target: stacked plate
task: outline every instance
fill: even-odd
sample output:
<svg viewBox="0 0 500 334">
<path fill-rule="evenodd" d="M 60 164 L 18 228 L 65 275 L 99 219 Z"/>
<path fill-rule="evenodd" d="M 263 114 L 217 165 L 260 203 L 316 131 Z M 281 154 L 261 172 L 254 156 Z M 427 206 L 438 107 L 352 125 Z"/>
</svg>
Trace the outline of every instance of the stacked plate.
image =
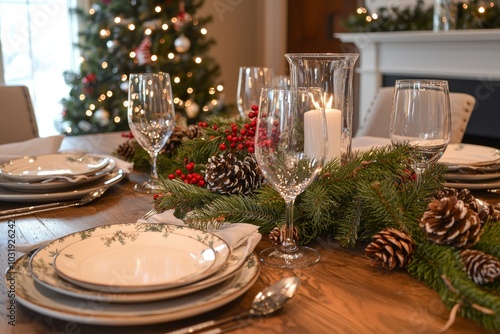
<svg viewBox="0 0 500 334">
<path fill-rule="evenodd" d="M 27 156 L 0 164 L 0 201 L 23 202 L 42 202 L 75 199 L 80 198 L 86 194 L 101 187 L 115 184 L 124 177 L 124 172 L 116 167 L 116 160 L 109 156 L 86 154 L 47 154 L 49 155 Z"/>
<path fill-rule="evenodd" d="M 254 254 L 249 254 L 245 244 L 233 250 L 223 239 L 211 233 L 176 225 L 147 223 L 143 224 L 119 224 L 103 226 L 72 234 L 53 241 L 37 250 L 31 257 L 23 255 L 6 274 L 8 281 L 10 272 L 16 275 L 16 298 L 22 304 L 40 313 L 65 320 L 104 325 L 136 325 L 170 321 L 192 316 L 217 308 L 239 297 L 251 287 L 256 280 L 260 271 L 259 263 Z"/>
<path fill-rule="evenodd" d="M 448 170 L 446 176 L 447 182 L 444 184 L 449 187 L 460 188 L 465 188 L 471 190 L 500 188 L 500 150 L 491 147 L 469 144 L 449 144 L 445 152 L 438 162 L 446 164 Z"/>
</svg>

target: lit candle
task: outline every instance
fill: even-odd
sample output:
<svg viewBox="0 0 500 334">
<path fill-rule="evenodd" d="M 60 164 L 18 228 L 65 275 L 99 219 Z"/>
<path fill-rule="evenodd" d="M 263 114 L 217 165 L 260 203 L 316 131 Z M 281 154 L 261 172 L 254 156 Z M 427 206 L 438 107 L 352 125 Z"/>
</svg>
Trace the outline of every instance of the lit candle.
<svg viewBox="0 0 500 334">
<path fill-rule="evenodd" d="M 318 157 L 321 155 L 321 145 L 323 145 L 323 135 L 321 129 L 321 118 L 320 110 L 311 110 L 305 113 L 304 124 L 304 131 L 305 150 L 306 154 Z M 337 109 L 327 109 L 326 113 L 328 140 L 328 144 L 326 157 L 326 161 L 329 161 L 335 158 L 340 158 L 341 154 L 340 148 L 341 144 L 341 111 Z"/>
</svg>

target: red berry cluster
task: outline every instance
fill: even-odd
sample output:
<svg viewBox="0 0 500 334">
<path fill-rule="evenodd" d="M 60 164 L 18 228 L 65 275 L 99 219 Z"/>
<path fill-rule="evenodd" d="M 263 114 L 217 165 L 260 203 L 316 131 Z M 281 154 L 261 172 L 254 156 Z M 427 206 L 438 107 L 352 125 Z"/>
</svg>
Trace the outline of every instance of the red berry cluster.
<svg viewBox="0 0 500 334">
<path fill-rule="evenodd" d="M 251 110 L 248 115 L 250 121 L 245 123 L 241 129 L 235 123 L 231 124 L 231 129 L 225 130 L 226 137 L 226 141 L 218 146 L 221 151 L 227 150 L 228 148 L 237 150 L 241 151 L 246 150 L 250 153 L 254 153 L 254 142 L 255 132 L 257 124 L 258 108 L 256 105 L 252 105 Z"/>
<path fill-rule="evenodd" d="M 134 137 L 133 133 L 130 131 L 127 133 L 123 133 L 120 135 L 124 138 L 126 138 L 133 139 Z"/>
<path fill-rule="evenodd" d="M 259 145 L 259 147 L 266 148 L 271 148 L 274 144 L 278 142 L 281 132 L 279 128 L 279 124 L 280 125 L 278 120 L 273 120 L 273 125 L 271 129 L 271 133 L 268 133 L 268 131 L 266 127 L 261 127 L 258 135 L 259 139 L 258 141 Z"/>
<path fill-rule="evenodd" d="M 200 174 L 194 171 L 195 165 L 193 162 L 188 162 L 184 167 L 187 172 L 182 171 L 181 169 L 177 169 L 174 173 L 168 175 L 168 178 L 172 180 L 176 178 L 180 178 L 184 183 L 190 184 L 197 185 L 201 187 L 204 187 L 206 183 L 203 176 Z"/>
</svg>

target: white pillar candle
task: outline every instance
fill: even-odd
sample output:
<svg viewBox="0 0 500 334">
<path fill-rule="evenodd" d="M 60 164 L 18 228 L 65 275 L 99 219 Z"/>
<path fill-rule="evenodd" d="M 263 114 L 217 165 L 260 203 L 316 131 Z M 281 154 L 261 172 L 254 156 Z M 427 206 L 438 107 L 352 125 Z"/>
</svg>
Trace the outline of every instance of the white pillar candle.
<svg viewBox="0 0 500 334">
<path fill-rule="evenodd" d="M 323 145 L 323 136 L 321 128 L 320 110 L 311 110 L 305 113 L 304 124 L 304 130 L 305 150 L 306 154 L 317 157 L 321 156 L 321 145 Z M 341 154 L 340 145 L 341 147 L 341 111 L 337 109 L 327 109 L 326 113 L 328 140 L 328 145 L 326 157 L 327 162 L 335 158 L 340 158 Z"/>
</svg>

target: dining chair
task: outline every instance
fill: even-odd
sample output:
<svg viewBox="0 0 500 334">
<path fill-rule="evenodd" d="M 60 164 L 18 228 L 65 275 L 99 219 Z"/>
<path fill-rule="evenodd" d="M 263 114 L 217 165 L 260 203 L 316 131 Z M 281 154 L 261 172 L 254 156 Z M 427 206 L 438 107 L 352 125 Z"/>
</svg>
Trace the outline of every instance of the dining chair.
<svg viewBox="0 0 500 334">
<path fill-rule="evenodd" d="M 23 141 L 38 137 L 39 133 L 30 94 L 28 87 L 24 86 L 14 86 L 0 85 L 0 117 L 2 120 L 0 123 L 0 144 L 2 144 Z"/>
<path fill-rule="evenodd" d="M 369 136 L 389 138 L 389 129 L 394 90 L 394 87 L 381 87 L 373 99 L 369 108 L 366 114 L 360 123 L 356 132 L 355 136 Z M 476 102 L 475 98 L 471 95 L 464 93 L 450 92 L 451 119 L 452 125 L 450 143 L 460 143 L 462 140 Z"/>
</svg>

